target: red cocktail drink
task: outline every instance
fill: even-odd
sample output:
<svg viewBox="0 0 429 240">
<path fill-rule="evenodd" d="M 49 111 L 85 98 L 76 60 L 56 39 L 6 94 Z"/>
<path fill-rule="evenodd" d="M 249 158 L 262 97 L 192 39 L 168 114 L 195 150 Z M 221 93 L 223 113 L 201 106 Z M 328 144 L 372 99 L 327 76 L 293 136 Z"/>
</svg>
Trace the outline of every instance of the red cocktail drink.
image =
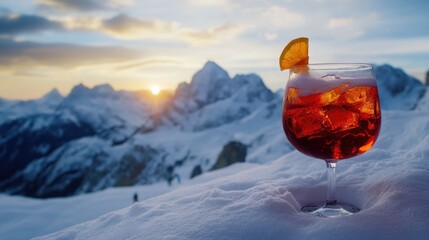
<svg viewBox="0 0 429 240">
<path fill-rule="evenodd" d="M 375 85 L 357 85 L 360 83 L 365 84 L 371 82 L 367 79 L 357 79 L 351 82 L 336 80 L 340 85 L 334 87 L 323 92 L 310 93 L 305 89 L 301 89 L 291 86 L 286 89 L 283 112 L 283 127 L 287 137 L 290 142 L 296 149 L 305 154 L 320 159 L 334 161 L 356 156 L 369 150 L 375 142 L 379 132 L 381 123 L 380 109 L 377 88 Z M 309 78 L 294 80 L 297 81 L 313 81 L 319 83 L 324 80 L 319 81 Z"/>
<path fill-rule="evenodd" d="M 379 98 L 376 83 L 372 66 L 368 64 L 309 64 L 305 65 L 293 66 L 290 70 L 289 80 L 286 87 L 284 101 L 282 118 L 284 131 L 290 143 L 301 153 L 326 161 L 328 183 L 327 200 L 325 204 L 316 204 L 303 207 L 302 211 L 322 217 L 335 217 L 348 215 L 358 212 L 359 208 L 337 202 L 335 188 L 335 170 L 337 161 L 357 156 L 368 151 L 374 144 L 378 136 L 381 125 L 381 116 Z"/>
</svg>

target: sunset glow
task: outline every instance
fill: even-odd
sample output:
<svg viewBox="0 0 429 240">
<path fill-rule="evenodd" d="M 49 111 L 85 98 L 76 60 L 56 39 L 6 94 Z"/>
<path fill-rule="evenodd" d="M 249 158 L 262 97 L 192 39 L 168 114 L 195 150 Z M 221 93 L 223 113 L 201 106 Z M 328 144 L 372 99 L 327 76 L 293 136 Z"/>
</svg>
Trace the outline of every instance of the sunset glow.
<svg viewBox="0 0 429 240">
<path fill-rule="evenodd" d="M 181 1 L 153 0 L 142 1 L 128 0 L 82 1 L 78 0 L 21 0 L 17 1 L 0 1 L 0 98 L 17 99 L 36 99 L 56 87 L 65 96 L 76 85 L 80 83 L 90 86 L 108 83 L 117 90 L 135 90 L 150 89 L 151 83 L 156 83 L 165 90 L 173 90 L 182 82 L 191 80 L 194 73 L 210 60 L 222 66 L 231 76 L 243 73 L 255 73 L 261 76 L 267 86 L 274 91 L 285 86 L 284 75 L 278 69 L 277 61 L 280 52 L 288 41 L 303 36 L 311 38 L 310 63 L 333 62 L 367 62 L 377 64 L 387 63 L 404 69 L 407 73 L 424 79 L 429 55 L 429 36 L 427 16 L 429 5 L 424 0 L 414 1 L 412 5 L 406 1 L 390 1 L 350 0 L 345 2 L 334 0 L 305 1 L 293 0 L 278 0 L 241 2 L 229 0 L 207 1 L 185 0 Z M 332 6 L 338 6 L 342 14 L 332 10 Z"/>
<path fill-rule="evenodd" d="M 150 89 L 153 95 L 158 95 L 160 92 L 160 88 L 157 86 L 152 86 Z"/>
</svg>

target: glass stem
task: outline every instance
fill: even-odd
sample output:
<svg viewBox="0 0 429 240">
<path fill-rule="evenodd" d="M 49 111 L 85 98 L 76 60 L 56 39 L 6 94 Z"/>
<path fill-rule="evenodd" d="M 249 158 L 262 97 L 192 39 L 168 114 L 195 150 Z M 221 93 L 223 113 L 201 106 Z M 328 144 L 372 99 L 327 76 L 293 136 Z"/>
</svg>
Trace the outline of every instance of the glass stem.
<svg viewBox="0 0 429 240">
<path fill-rule="evenodd" d="M 336 195 L 336 163 L 334 162 L 327 162 L 327 201 L 326 205 L 335 205 L 337 204 Z"/>
</svg>

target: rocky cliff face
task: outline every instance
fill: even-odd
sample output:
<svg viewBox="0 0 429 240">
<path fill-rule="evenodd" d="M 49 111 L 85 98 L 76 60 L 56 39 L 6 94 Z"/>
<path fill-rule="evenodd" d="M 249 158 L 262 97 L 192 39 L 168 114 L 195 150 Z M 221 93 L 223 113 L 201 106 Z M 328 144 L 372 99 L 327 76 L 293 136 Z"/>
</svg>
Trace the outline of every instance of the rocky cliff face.
<svg viewBox="0 0 429 240">
<path fill-rule="evenodd" d="M 211 170 L 215 170 L 226 167 L 232 164 L 240 162 L 245 162 L 247 151 L 247 146 L 241 143 L 242 142 L 233 141 L 228 143 L 223 147 L 223 148 L 216 162 L 211 169 Z"/>
</svg>

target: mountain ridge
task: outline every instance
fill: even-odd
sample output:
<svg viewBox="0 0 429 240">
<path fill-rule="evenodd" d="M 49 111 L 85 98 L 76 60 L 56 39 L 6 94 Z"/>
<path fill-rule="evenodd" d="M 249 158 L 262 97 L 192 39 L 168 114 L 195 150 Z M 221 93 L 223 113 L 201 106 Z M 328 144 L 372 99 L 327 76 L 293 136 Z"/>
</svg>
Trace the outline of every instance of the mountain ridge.
<svg viewBox="0 0 429 240">
<path fill-rule="evenodd" d="M 209 171 L 220 153 L 224 145 L 233 141 L 246 145 L 248 149 L 246 161 L 259 163 L 269 161 L 279 157 L 293 149 L 283 136 L 281 124 L 282 93 L 278 91 L 274 93 L 266 87 L 262 79 L 256 74 L 239 74 L 231 78 L 227 72 L 214 62 L 209 61 L 192 77 L 191 81 L 180 83 L 174 94 L 159 102 L 135 92 L 115 91 L 110 85 L 105 84 L 89 88 L 82 84 L 76 85 L 67 96 L 61 96 L 55 89 L 38 100 L 23 102 L 5 102 L 0 107 L 1 116 L 11 116 L 0 120 L 0 130 L 2 134 L 0 150 L 0 191 L 36 197 L 51 197 L 72 195 L 100 190 L 108 187 L 151 183 L 161 181 L 166 178 L 170 168 L 186 178 L 190 177 L 194 167 L 199 166 L 203 172 Z M 412 110 L 426 88 L 401 71 L 390 66 L 383 65 L 375 68 L 383 109 Z M 44 98 L 51 101 L 43 102 Z M 19 153 L 13 149 L 20 149 Z"/>
</svg>

